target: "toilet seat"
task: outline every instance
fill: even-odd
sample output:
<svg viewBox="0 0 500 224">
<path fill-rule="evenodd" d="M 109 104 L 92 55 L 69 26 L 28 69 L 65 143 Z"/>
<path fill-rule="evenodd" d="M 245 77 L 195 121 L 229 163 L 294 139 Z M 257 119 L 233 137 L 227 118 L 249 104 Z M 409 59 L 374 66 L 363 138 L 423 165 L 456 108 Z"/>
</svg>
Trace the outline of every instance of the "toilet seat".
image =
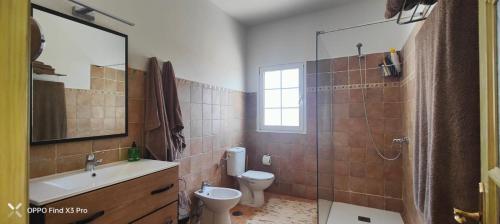
<svg viewBox="0 0 500 224">
<path fill-rule="evenodd" d="M 244 179 L 257 181 L 262 180 L 269 180 L 274 179 L 274 174 L 266 172 L 249 170 L 248 171 L 244 173 L 241 175 Z"/>
</svg>

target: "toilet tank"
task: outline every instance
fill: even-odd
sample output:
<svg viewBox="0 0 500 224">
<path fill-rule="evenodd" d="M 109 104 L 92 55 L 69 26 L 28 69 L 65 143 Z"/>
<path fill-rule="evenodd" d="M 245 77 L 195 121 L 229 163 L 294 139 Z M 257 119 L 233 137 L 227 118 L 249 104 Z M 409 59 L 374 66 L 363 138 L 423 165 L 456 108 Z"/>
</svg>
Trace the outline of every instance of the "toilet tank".
<svg viewBox="0 0 500 224">
<path fill-rule="evenodd" d="M 244 173 L 245 171 L 246 149 L 241 147 L 236 147 L 226 150 L 227 166 L 227 175 L 236 177 Z"/>
</svg>

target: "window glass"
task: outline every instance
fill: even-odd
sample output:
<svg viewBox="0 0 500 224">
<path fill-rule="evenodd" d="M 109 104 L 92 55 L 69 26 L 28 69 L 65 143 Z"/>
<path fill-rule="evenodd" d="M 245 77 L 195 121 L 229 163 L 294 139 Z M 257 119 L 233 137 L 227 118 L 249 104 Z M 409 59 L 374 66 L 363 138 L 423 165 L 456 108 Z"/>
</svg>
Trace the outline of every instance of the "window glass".
<svg viewBox="0 0 500 224">
<path fill-rule="evenodd" d="M 299 69 L 290 69 L 288 70 L 283 70 L 282 75 L 282 88 L 294 88 L 294 87 L 298 88 L 299 86 Z"/>
<path fill-rule="evenodd" d="M 283 89 L 282 92 L 282 107 L 286 108 L 289 107 L 299 107 L 300 97 L 299 92 L 299 88 L 296 88 L 292 89 Z"/>
<path fill-rule="evenodd" d="M 289 108 L 287 109 L 283 109 L 282 112 L 282 125 L 285 126 L 298 126 L 300 125 L 299 116 L 300 118 L 299 112 L 299 108 Z"/>
<path fill-rule="evenodd" d="M 265 89 L 270 89 L 281 88 L 281 71 L 267 71 L 269 72 L 265 72 Z"/>
<path fill-rule="evenodd" d="M 281 106 L 281 89 L 274 89 L 272 90 L 265 90 L 265 95 L 264 99 L 265 103 L 265 108 L 280 108 Z"/>
<path fill-rule="evenodd" d="M 264 122 L 266 126 L 280 126 L 281 124 L 281 109 L 265 109 L 265 122 Z"/>
<path fill-rule="evenodd" d="M 260 82 L 258 113 L 258 131 L 292 132 L 305 133 L 305 104 L 302 100 L 305 95 L 305 80 L 303 72 L 303 64 L 293 64 L 277 66 L 261 69 Z"/>
</svg>

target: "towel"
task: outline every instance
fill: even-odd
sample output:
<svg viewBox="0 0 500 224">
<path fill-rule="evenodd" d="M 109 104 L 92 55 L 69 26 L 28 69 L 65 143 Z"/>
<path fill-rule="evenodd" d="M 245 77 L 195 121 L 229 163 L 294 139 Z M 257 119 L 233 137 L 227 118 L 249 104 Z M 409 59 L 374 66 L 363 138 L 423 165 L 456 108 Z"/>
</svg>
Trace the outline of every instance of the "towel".
<svg viewBox="0 0 500 224">
<path fill-rule="evenodd" d="M 172 161 L 173 153 L 169 147 L 173 145 L 172 139 L 170 133 L 170 127 L 168 121 L 165 105 L 164 91 L 160 69 L 157 58 L 150 58 L 148 73 L 147 74 L 146 90 L 145 127 L 145 148 L 150 155 L 155 159 Z"/>
<path fill-rule="evenodd" d="M 175 73 L 171 62 L 169 61 L 163 64 L 162 75 L 163 88 L 164 96 L 164 101 L 166 105 L 166 111 L 168 122 L 170 128 L 169 132 L 171 136 L 172 140 L 172 145 L 168 147 L 173 150 L 171 160 L 176 160 L 181 154 L 186 146 L 184 136 L 182 135 L 182 131 L 184 128 L 181 109 L 179 101 L 175 78 Z"/>
<path fill-rule="evenodd" d="M 64 83 L 60 82 L 43 81 L 39 80 L 33 80 L 32 127 L 32 141 L 43 141 L 63 139 L 67 137 L 67 121 Z"/>
<path fill-rule="evenodd" d="M 437 0 L 406 0 L 406 4 L 405 5 L 405 0 L 387 0 L 386 6 L 385 19 L 389 19 L 397 15 L 402 9 L 404 3 L 404 10 L 409 10 L 413 9 L 416 5 L 420 4 L 431 5 L 437 2 Z"/>
<path fill-rule="evenodd" d="M 471 211 L 477 211 L 479 198 L 478 185 L 480 181 L 479 80 L 478 23 L 478 2 L 474 0 L 462 0 L 460 1 L 440 1 L 422 26 L 415 39 L 417 93 L 416 94 L 416 118 L 414 142 L 414 193 L 415 205 L 424 215 L 425 223 L 432 224 L 455 223 L 451 213 L 453 207 Z"/>
</svg>

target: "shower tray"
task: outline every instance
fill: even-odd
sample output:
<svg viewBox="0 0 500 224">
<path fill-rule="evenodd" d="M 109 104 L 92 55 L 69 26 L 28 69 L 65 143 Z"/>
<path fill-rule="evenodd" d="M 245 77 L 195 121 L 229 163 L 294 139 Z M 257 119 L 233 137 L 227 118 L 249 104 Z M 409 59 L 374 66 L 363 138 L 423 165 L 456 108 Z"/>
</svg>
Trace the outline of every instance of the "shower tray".
<svg viewBox="0 0 500 224">
<path fill-rule="evenodd" d="M 334 202 L 333 201 L 330 211 L 327 224 L 404 224 L 401 215 L 398 213 L 384 210 L 376 209 L 354 205 L 344 203 Z"/>
</svg>

